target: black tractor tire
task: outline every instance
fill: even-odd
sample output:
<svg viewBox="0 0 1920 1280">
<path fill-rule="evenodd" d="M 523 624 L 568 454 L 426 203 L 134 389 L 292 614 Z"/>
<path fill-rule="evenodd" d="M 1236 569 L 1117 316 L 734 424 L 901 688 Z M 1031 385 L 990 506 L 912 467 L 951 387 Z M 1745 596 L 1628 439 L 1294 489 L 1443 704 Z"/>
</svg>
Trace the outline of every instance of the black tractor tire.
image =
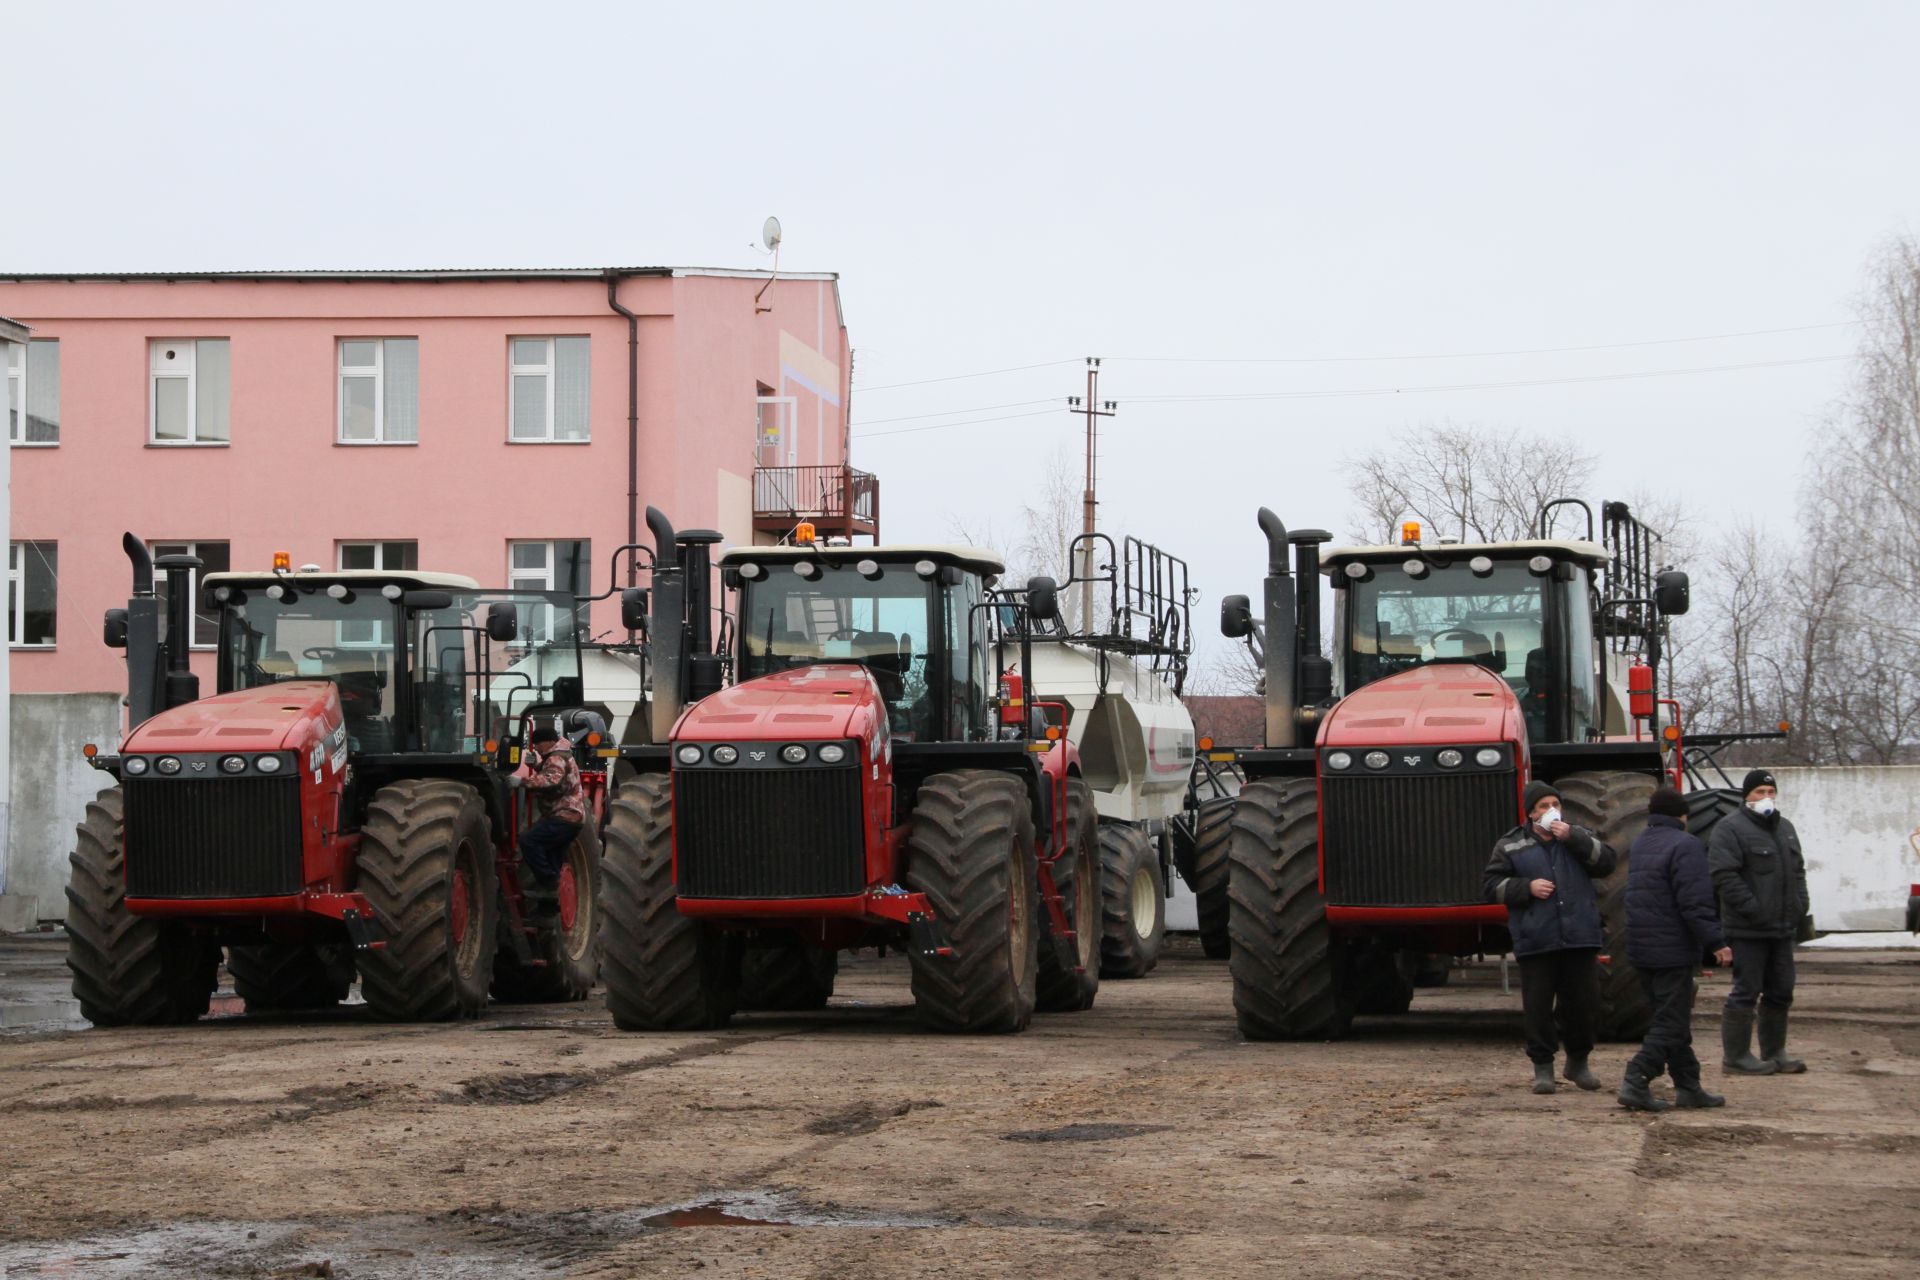
<svg viewBox="0 0 1920 1280">
<path fill-rule="evenodd" d="M 1160 860 L 1153 844 L 1142 830 L 1124 822 L 1100 823 L 1099 840 L 1103 905 L 1103 924 L 1100 953 L 1100 973 L 1103 978 L 1133 979 L 1143 977 L 1155 967 L 1164 938 L 1166 889 Z"/>
<path fill-rule="evenodd" d="M 1333 940 L 1319 884 L 1319 855 L 1316 781 L 1310 777 L 1260 780 L 1249 784 L 1237 795 L 1232 817 L 1230 899 L 1231 971 L 1236 1015 L 1241 1034 L 1249 1040 L 1335 1039 L 1347 1034 L 1355 1012 L 1344 989 L 1340 952 Z"/>
<path fill-rule="evenodd" d="M 838 970 L 838 952 L 800 943 L 789 943 L 749 950 L 742 954 L 738 1001 L 740 1010 L 785 1012 L 814 1011 L 826 1008 L 832 995 Z"/>
<path fill-rule="evenodd" d="M 1229 899 L 1230 861 L 1228 855 L 1234 797 L 1215 797 L 1202 803 L 1193 816 L 1194 830 L 1191 841 L 1190 868 L 1184 875 L 1195 895 L 1200 940 L 1205 958 L 1224 960 L 1230 956 Z"/>
<path fill-rule="evenodd" d="M 385 946 L 356 953 L 363 994 L 372 1017 L 384 1021 L 441 1021 L 477 1016 L 486 1005 L 497 931 L 495 853 L 485 804 L 473 787 L 446 779 L 409 779 L 381 787 L 367 807 L 357 861 L 358 886 L 387 932 Z"/>
<path fill-rule="evenodd" d="M 628 1031 L 712 1030 L 725 1026 L 738 1006 L 741 960 L 737 944 L 721 932 L 679 912 L 673 874 L 672 792 L 670 775 L 648 772 L 621 786 L 609 802 L 603 831 L 602 886 L 600 905 L 602 979 L 614 1025 Z"/>
<path fill-rule="evenodd" d="M 1739 811 L 1744 802 L 1741 794 L 1733 788 L 1704 788 L 1686 792 L 1683 797 L 1688 811 L 1687 831 L 1705 844 L 1709 841 L 1712 830 L 1724 818 Z"/>
<path fill-rule="evenodd" d="M 1052 873 L 1073 937 L 1062 937 L 1054 933 L 1050 915 L 1036 898 L 1036 917 L 1044 936 L 1039 945 L 1036 1009 L 1045 1012 L 1069 1012 L 1090 1009 L 1096 1000 L 1101 971 L 1100 924 L 1102 919 L 1101 876 L 1097 838 L 1098 818 L 1091 790 L 1081 778 L 1067 780 L 1066 846 L 1052 864 Z"/>
<path fill-rule="evenodd" d="M 1600 1004 L 1596 1016 L 1596 1031 L 1603 1041 L 1630 1042 L 1644 1038 L 1652 1013 L 1637 974 L 1627 959 L 1625 899 L 1630 845 L 1646 825 L 1648 801 L 1661 780 L 1643 772 L 1576 772 L 1557 779 L 1565 821 L 1588 829 L 1616 852 L 1619 861 L 1613 873 L 1594 884 L 1603 927 L 1605 962 L 1600 965 Z"/>
<path fill-rule="evenodd" d="M 347 997 L 357 972 L 351 946 L 344 943 L 272 943 L 228 947 L 227 964 L 236 992 L 250 1012 L 280 1010 L 308 1010 L 334 1007 Z"/>
<path fill-rule="evenodd" d="M 931 1028 L 947 1033 L 997 1034 L 1025 1029 L 1035 1008 L 1040 924 L 1034 917 L 1037 905 L 1034 825 L 1027 790 L 1019 779 L 1004 772 L 968 769 L 937 773 L 923 780 L 915 800 L 902 881 L 909 890 L 926 895 L 951 956 L 925 955 L 910 948 L 911 986 L 920 1018 Z"/>
<path fill-rule="evenodd" d="M 193 1022 L 206 1013 L 217 981 L 220 948 L 178 925 L 154 918 L 132 916 L 125 907 L 124 796 L 117 786 L 100 791 L 78 826 L 67 891 L 68 965 L 72 973 L 72 989 L 84 1017 L 96 1026 L 173 1025 Z"/>
<path fill-rule="evenodd" d="M 572 923 L 567 925 L 565 911 L 541 923 L 529 945 L 538 964 L 524 965 L 504 938 L 495 956 L 491 990 L 494 1000 L 506 1003 L 570 1003 L 587 999 L 599 974 L 599 899 L 601 880 L 601 841 L 596 829 L 585 823 L 568 850 L 566 869 L 572 884 Z M 511 927 L 503 913 L 500 928 Z"/>
<path fill-rule="evenodd" d="M 1412 985 L 1417 988 L 1437 988 L 1446 986 L 1450 980 L 1452 969 L 1452 957 L 1442 953 L 1408 953 L 1402 952 L 1403 969 Z"/>
<path fill-rule="evenodd" d="M 1409 1012 L 1414 995 L 1414 984 L 1409 975 L 1409 967 L 1402 964 L 1401 953 L 1382 947 L 1360 944 L 1348 948 L 1344 958 L 1348 981 L 1349 999 L 1357 1016 L 1392 1016 Z"/>
</svg>

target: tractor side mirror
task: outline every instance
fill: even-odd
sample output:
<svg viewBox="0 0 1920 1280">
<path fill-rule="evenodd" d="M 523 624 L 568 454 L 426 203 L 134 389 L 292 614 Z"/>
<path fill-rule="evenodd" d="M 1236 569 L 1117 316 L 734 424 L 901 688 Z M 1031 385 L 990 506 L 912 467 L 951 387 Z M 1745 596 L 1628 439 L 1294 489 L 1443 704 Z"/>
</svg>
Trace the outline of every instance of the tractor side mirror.
<svg viewBox="0 0 1920 1280">
<path fill-rule="evenodd" d="M 128 643 L 128 613 L 126 609 L 116 608 L 105 611 L 103 625 L 103 641 L 108 648 L 125 649 Z"/>
<path fill-rule="evenodd" d="M 1249 596 L 1242 594 L 1225 596 L 1221 601 L 1220 622 L 1221 634 L 1229 638 L 1243 638 L 1252 632 L 1252 620 Z"/>
<path fill-rule="evenodd" d="M 1029 615 L 1036 620 L 1050 620 L 1058 617 L 1057 584 L 1053 578 L 1045 576 L 1035 576 L 1028 580 L 1026 597 Z"/>
<path fill-rule="evenodd" d="M 622 590 L 620 598 L 621 624 L 626 631 L 644 631 L 647 627 L 650 602 L 648 588 L 631 587 Z"/>
<path fill-rule="evenodd" d="M 486 631 L 490 640 L 503 644 L 513 642 L 517 636 L 517 608 L 513 602 L 499 601 L 489 604 L 486 622 Z"/>
<path fill-rule="evenodd" d="M 1684 571 L 1670 570 L 1657 575 L 1655 596 L 1656 606 L 1661 614 L 1671 616 L 1685 615 L 1690 607 L 1690 585 L 1688 576 Z"/>
<path fill-rule="evenodd" d="M 453 605 L 452 595 L 448 591 L 425 589 L 406 590 L 400 598 L 403 608 L 409 611 L 433 611 L 449 609 Z"/>
</svg>

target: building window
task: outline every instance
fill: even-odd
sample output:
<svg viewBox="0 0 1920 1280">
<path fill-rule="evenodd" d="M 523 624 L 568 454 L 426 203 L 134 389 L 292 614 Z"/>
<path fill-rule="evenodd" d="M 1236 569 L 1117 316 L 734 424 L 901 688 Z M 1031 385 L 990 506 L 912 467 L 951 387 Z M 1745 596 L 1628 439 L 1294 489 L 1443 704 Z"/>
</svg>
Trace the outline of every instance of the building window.
<svg viewBox="0 0 1920 1280">
<path fill-rule="evenodd" d="M 168 555 L 190 555 L 199 557 L 203 562 L 202 569 L 189 578 L 190 586 L 195 602 L 194 624 L 191 647 L 203 649 L 214 648 L 218 638 L 218 619 L 216 613 L 202 611 L 199 587 L 201 574 L 228 572 L 230 568 L 230 545 L 226 542 L 197 541 L 176 543 L 153 543 L 149 549 L 155 558 Z M 166 582 L 164 573 L 156 572 L 156 593 L 162 601 L 162 617 L 165 618 Z"/>
<path fill-rule="evenodd" d="M 418 543 L 413 541 L 377 541 L 373 542 L 343 542 L 338 545 L 338 567 L 344 571 L 415 571 L 418 567 Z M 385 643 L 384 623 L 372 620 L 341 621 L 338 625 L 340 643 L 354 645 L 381 645 Z"/>
<path fill-rule="evenodd" d="M 167 445 L 223 445 L 229 443 L 230 360 L 228 339 L 154 341 L 150 347 L 150 407 L 151 443 Z"/>
<path fill-rule="evenodd" d="M 589 338 L 581 337 L 525 338 L 510 338 L 510 440 L 517 442 L 586 442 L 589 438 L 589 393 L 590 371 Z"/>
<path fill-rule="evenodd" d="M 9 570 L 9 645 L 15 648 L 52 648 L 56 641 L 56 603 L 58 580 L 58 543 L 50 541 L 15 541 L 10 543 Z"/>
<path fill-rule="evenodd" d="M 412 444 L 418 441 L 418 340 L 413 338 L 388 339 L 341 339 L 338 344 L 338 441 L 349 444 Z"/>
<path fill-rule="evenodd" d="M 6 373 L 9 440 L 13 445 L 49 445 L 59 443 L 59 345 L 56 339 L 33 339 L 27 344 L 6 344 Z"/>
<path fill-rule="evenodd" d="M 591 566 L 591 543 L 589 539 L 509 543 L 509 588 L 516 591 L 563 591 L 579 598 L 590 594 Z M 532 612 L 536 615 L 522 618 L 521 639 L 528 644 L 553 639 L 552 609 L 542 606 Z"/>
</svg>

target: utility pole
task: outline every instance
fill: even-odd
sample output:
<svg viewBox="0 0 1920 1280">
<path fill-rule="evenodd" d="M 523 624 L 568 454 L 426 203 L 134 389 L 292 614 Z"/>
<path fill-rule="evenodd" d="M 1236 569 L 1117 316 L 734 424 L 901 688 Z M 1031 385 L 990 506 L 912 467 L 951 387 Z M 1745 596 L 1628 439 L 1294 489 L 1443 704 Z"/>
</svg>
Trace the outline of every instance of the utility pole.
<svg viewBox="0 0 1920 1280">
<path fill-rule="evenodd" d="M 1090 535 L 1096 532 L 1097 418 L 1115 416 L 1118 404 L 1110 400 L 1102 402 L 1096 397 L 1100 357 L 1088 357 L 1087 362 L 1087 391 L 1084 401 L 1078 396 L 1068 397 L 1069 410 L 1086 416 L 1086 442 L 1083 534 Z M 1081 627 L 1090 633 L 1093 622 L 1094 540 L 1090 536 L 1082 541 L 1081 566 L 1074 573 L 1081 578 Z"/>
</svg>

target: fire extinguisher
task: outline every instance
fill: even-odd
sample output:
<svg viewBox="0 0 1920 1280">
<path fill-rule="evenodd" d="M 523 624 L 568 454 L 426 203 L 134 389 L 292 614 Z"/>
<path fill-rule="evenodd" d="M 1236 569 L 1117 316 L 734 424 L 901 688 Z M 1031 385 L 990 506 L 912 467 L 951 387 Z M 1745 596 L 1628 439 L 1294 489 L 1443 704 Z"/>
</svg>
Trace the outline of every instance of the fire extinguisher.
<svg viewBox="0 0 1920 1280">
<path fill-rule="evenodd" d="M 1002 724 L 1017 725 L 1022 724 L 1024 715 L 1023 680 L 1018 672 L 1003 672 L 999 679 L 999 714 Z"/>
<path fill-rule="evenodd" d="M 1637 663 L 1628 668 L 1628 689 L 1630 714 L 1634 719 L 1650 722 L 1654 714 L 1653 670 L 1649 664 Z"/>
</svg>

